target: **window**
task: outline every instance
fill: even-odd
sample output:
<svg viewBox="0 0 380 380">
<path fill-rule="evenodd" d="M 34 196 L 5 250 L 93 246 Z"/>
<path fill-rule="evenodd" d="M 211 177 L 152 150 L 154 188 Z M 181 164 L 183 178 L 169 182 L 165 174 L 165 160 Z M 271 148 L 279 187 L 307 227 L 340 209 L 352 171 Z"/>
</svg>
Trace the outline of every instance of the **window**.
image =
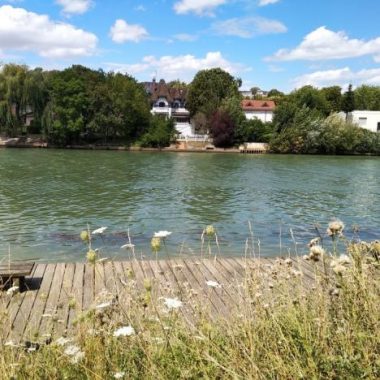
<svg viewBox="0 0 380 380">
<path fill-rule="evenodd" d="M 380 122 L 378 122 L 377 125 L 377 132 L 380 132 Z"/>
<path fill-rule="evenodd" d="M 365 117 L 359 117 L 359 125 L 362 126 L 366 125 L 367 123 L 367 118 Z"/>
</svg>

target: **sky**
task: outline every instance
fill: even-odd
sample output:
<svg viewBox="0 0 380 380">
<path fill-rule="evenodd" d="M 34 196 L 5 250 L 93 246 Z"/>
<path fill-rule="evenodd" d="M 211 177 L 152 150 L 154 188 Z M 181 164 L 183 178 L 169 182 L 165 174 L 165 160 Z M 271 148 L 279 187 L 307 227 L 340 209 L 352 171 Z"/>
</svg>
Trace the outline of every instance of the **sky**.
<svg viewBox="0 0 380 380">
<path fill-rule="evenodd" d="M 92 68 L 127 73 L 140 81 L 156 79 L 191 81 L 198 70 L 220 67 L 243 80 L 242 90 L 257 86 L 264 90 L 277 89 L 287 92 L 308 84 L 319 87 L 338 85 L 346 88 L 350 82 L 355 86 L 363 84 L 380 85 L 380 0 L 28 0 L 0 0 L 0 62 L 4 64 L 9 62 L 47 69 L 62 69 L 74 64 L 81 64 Z"/>
</svg>

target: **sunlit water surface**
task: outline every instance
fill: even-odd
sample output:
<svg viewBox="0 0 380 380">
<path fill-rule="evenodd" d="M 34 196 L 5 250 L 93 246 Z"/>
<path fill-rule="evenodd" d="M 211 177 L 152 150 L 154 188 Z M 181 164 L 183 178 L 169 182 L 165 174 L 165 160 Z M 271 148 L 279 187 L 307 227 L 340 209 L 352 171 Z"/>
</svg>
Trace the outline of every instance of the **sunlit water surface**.
<svg viewBox="0 0 380 380">
<path fill-rule="evenodd" d="M 255 254 L 272 255 L 296 251 L 300 254 L 305 253 L 308 240 L 316 235 L 315 225 L 323 235 L 329 221 L 335 217 L 345 221 L 347 238 L 380 239 L 380 157 L 342 157 L 170 153 L 142 153 L 91 151 L 2 149 L 0 153 L 0 255 L 7 255 L 9 245 L 12 258 L 37 258 L 44 261 L 84 260 L 86 249 L 78 235 L 88 225 L 93 229 L 103 226 L 109 227 L 103 237 L 98 237 L 92 242 L 106 257 L 125 258 L 131 253 L 119 247 L 127 242 L 127 232 L 129 228 L 132 241 L 136 246 L 136 255 L 151 256 L 150 241 L 154 232 L 165 229 L 172 232 L 161 255 L 198 255 L 201 251 L 201 234 L 205 226 L 212 224 L 216 228 L 222 255 L 244 255 L 253 238 Z M 216 253 L 215 243 L 211 240 L 211 250 Z M 359 226 L 358 235 L 352 232 Z"/>
</svg>

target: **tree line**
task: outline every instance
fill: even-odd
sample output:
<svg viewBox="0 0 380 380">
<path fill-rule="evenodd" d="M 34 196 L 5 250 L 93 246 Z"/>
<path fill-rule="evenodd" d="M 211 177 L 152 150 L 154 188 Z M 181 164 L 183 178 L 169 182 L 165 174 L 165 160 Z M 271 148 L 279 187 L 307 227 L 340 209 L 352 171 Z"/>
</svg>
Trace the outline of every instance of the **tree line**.
<svg viewBox="0 0 380 380">
<path fill-rule="evenodd" d="M 348 154 L 356 153 L 361 154 L 369 153 L 380 154 L 380 134 L 371 132 L 360 127 L 337 115 L 341 111 L 348 113 L 354 110 L 380 110 L 380 87 L 363 85 L 353 90 L 351 84 L 346 92 L 342 93 L 342 87 L 334 86 L 319 89 L 308 85 L 293 91 L 287 95 L 275 89 L 270 90 L 265 99 L 274 100 L 277 105 L 272 123 L 264 123 L 257 119 L 251 120 L 246 119 L 241 107 L 241 97 L 239 93 L 240 79 L 234 77 L 220 69 L 200 70 L 189 87 L 188 106 L 196 126 L 200 130 L 207 130 L 211 133 L 215 145 L 221 147 L 229 147 L 238 145 L 244 142 L 268 142 L 272 152 L 283 153 Z M 261 97 L 255 96 L 258 88 L 253 88 L 252 92 L 256 100 Z"/>
<path fill-rule="evenodd" d="M 33 69 L 20 65 L 9 64 L 2 67 L 0 74 L 0 132 L 9 136 L 40 134 L 50 143 L 61 146 L 97 142 L 104 144 L 120 143 L 159 147 L 169 145 L 175 134 L 173 121 L 152 116 L 150 112 L 150 101 L 142 85 L 130 76 L 112 72 L 108 73 L 101 70 L 93 70 L 79 65 L 75 65 L 62 71 L 45 71 L 39 68 Z M 30 126 L 26 125 L 27 115 L 32 115 Z"/>
<path fill-rule="evenodd" d="M 62 70 L 45 71 L 40 68 L 32 69 L 22 65 L 6 64 L 0 70 L 0 133 L 10 136 L 40 134 L 50 143 L 61 146 L 86 143 L 117 144 L 163 147 L 174 141 L 176 132 L 173 121 L 150 115 L 150 99 L 143 86 L 132 77 L 124 74 L 94 70 L 78 65 Z M 193 124 L 197 133 L 209 133 L 217 147 L 233 147 L 245 142 L 269 142 L 272 152 L 287 153 L 321 153 L 334 154 L 357 153 L 380 153 L 380 134 L 372 133 L 336 116 L 337 111 L 349 112 L 355 109 L 380 110 L 380 87 L 364 85 L 353 90 L 351 85 L 344 94 L 339 86 L 335 86 L 318 89 L 311 86 L 305 86 L 288 94 L 274 89 L 268 92 L 266 99 L 274 100 L 277 105 L 272 123 L 264 123 L 259 120 L 247 120 L 241 107 L 242 96 L 238 93 L 242 81 L 219 68 L 200 70 L 189 85 L 178 80 L 170 82 L 169 86 L 180 88 L 187 87 L 187 99 L 186 106 L 190 112 Z M 31 124 L 27 125 L 28 115 L 32 115 Z M 255 98 L 259 98 L 257 88 L 254 88 Z"/>
</svg>

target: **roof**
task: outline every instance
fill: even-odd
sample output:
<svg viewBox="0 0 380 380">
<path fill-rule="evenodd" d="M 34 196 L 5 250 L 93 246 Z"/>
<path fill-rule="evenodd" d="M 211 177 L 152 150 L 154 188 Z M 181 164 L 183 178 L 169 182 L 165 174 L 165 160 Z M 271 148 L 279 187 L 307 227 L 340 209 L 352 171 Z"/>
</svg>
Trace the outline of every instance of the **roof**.
<svg viewBox="0 0 380 380">
<path fill-rule="evenodd" d="M 160 97 L 166 98 L 169 103 L 173 102 L 174 100 L 178 100 L 182 102 L 186 100 L 187 92 L 186 88 L 179 88 L 169 87 L 165 81 L 162 79 L 158 82 L 154 81 L 150 82 L 142 82 L 145 89 L 150 96 L 153 102 L 157 101 Z"/>
<path fill-rule="evenodd" d="M 241 103 L 242 109 L 245 111 L 273 111 L 276 107 L 275 102 L 271 100 L 243 100 Z"/>
</svg>

